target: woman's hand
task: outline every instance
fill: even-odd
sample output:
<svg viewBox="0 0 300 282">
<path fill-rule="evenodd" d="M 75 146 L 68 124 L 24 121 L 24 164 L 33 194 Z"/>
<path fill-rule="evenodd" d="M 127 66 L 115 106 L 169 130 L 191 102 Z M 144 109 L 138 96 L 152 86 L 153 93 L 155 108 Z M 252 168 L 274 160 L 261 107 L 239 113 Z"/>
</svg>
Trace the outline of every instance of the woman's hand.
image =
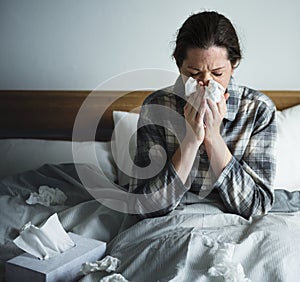
<svg viewBox="0 0 300 282">
<path fill-rule="evenodd" d="M 212 144 L 213 140 L 219 137 L 220 135 L 220 127 L 223 119 L 224 119 L 227 109 L 226 102 L 229 97 L 229 93 L 224 93 L 226 94 L 222 95 L 220 103 L 216 103 L 210 99 L 206 99 L 207 101 L 207 105 L 205 115 L 205 143 L 207 143 Z"/>
<path fill-rule="evenodd" d="M 220 128 L 222 121 L 225 116 L 227 109 L 226 105 L 226 101 L 229 97 L 229 93 L 225 93 L 222 97 L 220 102 L 217 104 L 211 100 L 207 99 L 208 106 L 205 115 L 205 139 L 204 141 L 206 149 L 211 165 L 216 177 L 219 177 L 222 171 L 230 161 L 232 157 L 231 153 L 228 148 L 223 138 L 220 133 Z"/>
<path fill-rule="evenodd" d="M 206 99 L 203 98 L 205 91 L 204 87 L 199 86 L 198 91 L 190 96 L 184 108 L 184 114 L 186 122 L 186 134 L 185 138 L 187 142 L 190 142 L 199 146 L 201 145 L 205 137 L 205 133 L 204 116 L 207 108 Z"/>
</svg>

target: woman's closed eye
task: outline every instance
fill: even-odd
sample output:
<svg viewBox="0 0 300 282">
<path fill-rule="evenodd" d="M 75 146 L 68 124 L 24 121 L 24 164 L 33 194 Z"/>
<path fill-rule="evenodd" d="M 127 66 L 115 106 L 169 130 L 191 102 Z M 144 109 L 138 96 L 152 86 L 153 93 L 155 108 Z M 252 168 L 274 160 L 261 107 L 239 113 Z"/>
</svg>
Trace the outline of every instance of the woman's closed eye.
<svg viewBox="0 0 300 282">
<path fill-rule="evenodd" d="M 202 74 L 200 73 L 190 73 L 190 76 L 194 78 Z"/>
<path fill-rule="evenodd" d="M 212 73 L 213 75 L 219 77 L 223 75 L 223 73 Z"/>
<path fill-rule="evenodd" d="M 202 74 L 200 73 L 191 73 L 188 75 L 194 78 L 199 77 L 200 75 L 200 78 Z M 218 77 L 222 76 L 224 74 L 222 73 L 217 72 L 219 73 L 217 73 L 216 72 L 212 73 L 213 76 Z"/>
</svg>

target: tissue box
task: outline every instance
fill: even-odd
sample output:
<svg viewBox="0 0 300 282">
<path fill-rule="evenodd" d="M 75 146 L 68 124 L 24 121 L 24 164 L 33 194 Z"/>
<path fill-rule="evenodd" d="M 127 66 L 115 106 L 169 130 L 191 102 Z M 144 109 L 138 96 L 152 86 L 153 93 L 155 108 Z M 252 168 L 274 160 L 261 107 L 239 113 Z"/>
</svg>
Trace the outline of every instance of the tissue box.
<svg viewBox="0 0 300 282">
<path fill-rule="evenodd" d="M 25 253 L 6 262 L 6 281 L 12 282 L 19 281 L 30 282 L 34 281 L 37 282 L 48 281 L 46 282 L 55 281 L 75 281 L 81 277 L 80 270 L 82 263 L 98 260 L 103 256 L 106 250 L 106 243 L 101 241 L 87 238 L 81 236 L 73 233 L 68 233 L 70 237 L 74 242 L 76 246 L 68 250 L 63 253 L 48 259 L 49 260 L 41 260 L 29 254 Z"/>
</svg>

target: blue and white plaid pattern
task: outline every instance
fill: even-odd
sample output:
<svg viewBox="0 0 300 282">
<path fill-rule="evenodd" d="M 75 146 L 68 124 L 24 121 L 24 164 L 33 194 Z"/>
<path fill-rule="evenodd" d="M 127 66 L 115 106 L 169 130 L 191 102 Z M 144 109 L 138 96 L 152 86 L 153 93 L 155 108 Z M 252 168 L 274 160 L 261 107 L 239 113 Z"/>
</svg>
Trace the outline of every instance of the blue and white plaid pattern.
<svg viewBox="0 0 300 282">
<path fill-rule="evenodd" d="M 204 144 L 200 146 L 187 183 L 183 184 L 178 176 L 172 164 L 171 159 L 185 134 L 185 122 L 183 118 L 175 121 L 162 111 L 159 118 L 163 120 L 164 126 L 157 125 L 157 112 L 153 113 L 147 106 L 152 105 L 165 106 L 178 113 L 183 117 L 183 108 L 186 102 L 184 98 L 184 85 L 180 76 L 173 86 L 155 92 L 145 99 L 138 124 L 136 153 L 134 163 L 139 167 L 147 167 L 150 163 L 149 152 L 152 147 L 152 161 L 156 162 L 161 165 L 162 160 L 159 148 L 155 154 L 152 146 L 159 145 L 166 151 L 167 161 L 159 173 L 147 179 L 140 179 L 135 169 L 129 185 L 129 191 L 138 194 L 142 194 L 149 198 L 146 209 L 144 203 L 136 203 L 137 208 L 143 216 L 154 216 L 167 213 L 176 208 L 187 191 L 190 191 L 199 195 L 199 199 L 206 197 L 217 196 L 224 207 L 226 211 L 248 218 L 252 215 L 266 213 L 271 209 L 274 198 L 273 183 L 276 167 L 274 147 L 276 139 L 275 107 L 272 101 L 262 93 L 248 88 L 236 85 L 232 77 L 227 89 L 230 95 L 227 101 L 227 112 L 220 131 L 233 157 L 217 179 L 211 171 L 209 161 Z M 161 191 L 159 198 L 150 197 L 150 193 Z M 144 211 L 152 208 L 158 212 L 150 213 Z"/>
</svg>

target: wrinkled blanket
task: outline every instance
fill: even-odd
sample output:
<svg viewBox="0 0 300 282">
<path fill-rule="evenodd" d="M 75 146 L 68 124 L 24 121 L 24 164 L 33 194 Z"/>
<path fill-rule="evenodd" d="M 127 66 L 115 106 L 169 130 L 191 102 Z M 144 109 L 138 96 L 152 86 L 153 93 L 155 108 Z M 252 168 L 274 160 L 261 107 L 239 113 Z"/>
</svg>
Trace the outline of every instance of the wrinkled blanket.
<svg viewBox="0 0 300 282">
<path fill-rule="evenodd" d="M 107 254 L 120 259 L 120 265 L 117 271 L 130 281 L 294 281 L 298 281 L 300 276 L 300 199 L 299 192 L 290 193 L 283 190 L 276 191 L 276 200 L 272 212 L 267 215 L 253 217 L 247 220 L 237 215 L 225 213 L 215 204 L 191 202 L 181 205 L 174 211 L 165 216 L 148 219 L 138 220 L 136 216 L 127 215 L 111 210 L 92 198 L 82 185 L 77 176 L 74 165 L 46 165 L 35 171 L 29 171 L 0 181 L 0 243 L 1 277 L 3 279 L 5 261 L 23 252 L 12 243 L 23 225 L 29 221 L 38 226 L 56 211 L 65 229 L 84 236 L 108 242 Z M 62 205 L 44 206 L 26 204 L 26 200 L 31 192 L 37 192 L 40 185 L 58 188 L 66 194 L 68 200 Z M 99 271 L 82 277 L 81 281 L 98 281 L 110 273 Z M 88 165 L 86 169 L 93 170 Z"/>
</svg>

